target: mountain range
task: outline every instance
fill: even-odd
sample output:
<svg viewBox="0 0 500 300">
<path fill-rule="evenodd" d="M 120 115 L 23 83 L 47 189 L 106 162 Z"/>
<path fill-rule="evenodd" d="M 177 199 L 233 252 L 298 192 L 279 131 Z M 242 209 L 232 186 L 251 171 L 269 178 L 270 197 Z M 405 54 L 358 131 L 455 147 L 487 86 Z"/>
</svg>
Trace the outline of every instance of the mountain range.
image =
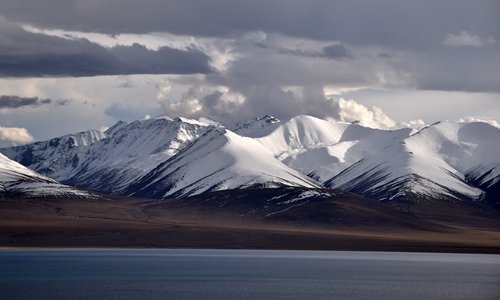
<svg viewBox="0 0 500 300">
<path fill-rule="evenodd" d="M 486 201 L 498 206 L 500 185 L 500 129 L 482 122 L 438 122 L 418 130 L 408 128 L 389 130 L 371 128 L 357 122 L 347 123 L 325 120 L 310 116 L 298 116 L 282 122 L 271 115 L 253 119 L 227 127 L 205 118 L 195 120 L 179 117 L 174 119 L 165 116 L 132 122 L 119 122 L 104 132 L 92 130 L 63 136 L 46 141 L 25 145 L 0 149 L 5 156 L 41 174 L 42 178 L 103 193 L 153 198 L 178 198 L 222 190 L 273 187 L 330 188 L 346 190 L 384 202 L 436 200 L 474 203 Z M 0 170 L 8 169 L 11 164 L 0 164 Z"/>
</svg>

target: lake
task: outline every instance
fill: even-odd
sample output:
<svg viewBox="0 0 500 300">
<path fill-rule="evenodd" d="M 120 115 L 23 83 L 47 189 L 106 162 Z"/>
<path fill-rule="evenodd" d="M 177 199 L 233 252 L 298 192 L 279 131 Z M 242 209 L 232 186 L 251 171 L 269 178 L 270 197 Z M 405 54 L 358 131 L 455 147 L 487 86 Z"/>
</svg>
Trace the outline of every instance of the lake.
<svg viewBox="0 0 500 300">
<path fill-rule="evenodd" d="M 500 255 L 414 253 L 318 251 L 218 250 L 113 249 L 107 250 L 0 250 L 0 299 L 135 299 L 338 299 L 500 299 Z"/>
</svg>

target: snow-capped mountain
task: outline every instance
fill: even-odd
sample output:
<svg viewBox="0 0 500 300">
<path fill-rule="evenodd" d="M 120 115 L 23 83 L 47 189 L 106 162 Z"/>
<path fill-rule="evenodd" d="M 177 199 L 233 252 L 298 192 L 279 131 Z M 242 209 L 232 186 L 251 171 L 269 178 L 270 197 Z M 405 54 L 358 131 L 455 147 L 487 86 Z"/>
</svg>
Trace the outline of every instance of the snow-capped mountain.
<svg viewBox="0 0 500 300">
<path fill-rule="evenodd" d="M 312 188 L 321 186 L 320 184 L 300 173 L 288 167 L 275 158 L 272 152 L 267 149 L 257 141 L 251 138 L 241 136 L 221 127 L 212 127 L 209 131 L 182 150 L 176 155 L 130 186 L 129 193 L 136 196 L 159 198 L 188 196 L 210 191 L 256 187 L 271 187 L 288 186 L 307 187 Z"/>
<path fill-rule="evenodd" d="M 276 157 L 288 166 L 322 182 L 326 187 L 340 188 L 382 200 L 396 199 L 412 194 L 419 197 L 438 198 L 480 199 L 484 197 L 490 198 L 498 194 L 500 177 L 500 130 L 485 123 L 457 123 L 443 122 L 435 124 L 418 132 L 409 128 L 394 130 L 383 130 L 366 127 L 358 123 L 345 123 L 328 121 L 309 116 L 297 116 L 285 122 L 273 122 L 267 126 L 254 126 L 246 124 L 243 134 L 253 137 L 274 153 Z"/>
<path fill-rule="evenodd" d="M 412 129 L 404 129 L 392 131 L 369 128 L 356 123 L 350 123 L 334 122 L 304 115 L 295 117 L 286 122 L 275 121 L 266 126 L 252 126 L 247 124 L 243 131 L 243 135 L 254 137 L 267 148 L 271 150 L 277 158 L 290 167 L 322 182 L 326 181 L 359 160 L 386 147 L 394 142 L 408 137 Z M 257 123 L 263 123 L 259 119 Z"/>
<path fill-rule="evenodd" d="M 129 123 L 120 121 L 103 133 L 95 134 L 98 138 L 89 140 L 85 143 L 73 144 L 69 147 L 64 143 L 59 142 L 59 140 L 74 140 L 74 135 L 67 136 L 29 145 L 20 146 L 1 150 L 8 156 L 43 174 L 62 182 L 80 186 L 101 192 L 121 194 L 128 187 L 130 183 L 144 175 L 174 155 L 191 141 L 204 133 L 209 126 L 198 121 L 181 118 L 172 119 L 167 117 L 159 117 L 146 120 L 141 120 Z M 89 136 L 88 132 L 77 134 L 75 136 Z"/>
<path fill-rule="evenodd" d="M 392 144 L 388 147 L 374 154 L 365 157 L 325 183 L 327 187 L 340 188 L 352 191 L 381 200 L 393 200 L 406 198 L 412 195 L 427 198 L 447 198 L 479 200 L 484 197 L 489 188 L 495 185 L 499 181 L 500 145 L 500 130 L 486 123 L 462 123 L 440 122 L 427 127 L 408 137 Z"/>
<path fill-rule="evenodd" d="M 96 196 L 86 192 L 78 190 L 68 186 L 61 184 L 50 178 L 41 175 L 8 158 L 0 153 L 0 197 L 9 196 L 38 197 L 52 197 L 61 198 L 65 197 L 70 198 L 95 198 Z"/>
<path fill-rule="evenodd" d="M 49 140 L 26 145 L 2 149 L 1 152 L 12 159 L 31 169 L 57 180 L 65 179 L 68 170 L 76 169 L 84 160 L 85 162 L 88 146 L 109 136 L 107 134 L 96 130 L 90 130 L 82 132 L 67 135 Z"/>
<path fill-rule="evenodd" d="M 283 186 L 316 187 L 322 184 L 327 187 L 340 188 L 381 200 L 395 200 L 413 196 L 424 198 L 488 199 L 494 203 L 500 194 L 500 130 L 485 123 L 459 123 L 443 122 L 434 124 L 419 131 L 407 128 L 392 131 L 370 128 L 358 123 L 347 123 L 324 120 L 309 116 L 298 116 L 284 122 L 270 116 L 265 116 L 236 124 L 230 131 L 218 123 L 205 118 L 197 120 L 162 117 L 132 122 L 119 122 L 103 133 L 91 131 L 70 135 L 44 142 L 0 150 L 6 155 L 43 174 L 62 182 L 77 185 L 101 192 L 162 198 L 200 194 L 206 191 L 263 186 Z"/>
<path fill-rule="evenodd" d="M 265 186 L 278 186 L 285 185 L 307 187 L 315 187 L 320 186 L 317 182 L 285 166 L 258 142 L 251 138 L 242 137 L 225 129 L 218 123 L 203 118 L 199 121 L 182 118 L 171 119 L 167 117 L 136 121 L 131 123 L 119 122 L 102 134 L 102 138 L 67 148 L 64 143 L 54 142 L 67 137 L 1 150 L 18 161 L 23 161 L 37 170 L 63 182 L 106 193 L 146 195 L 146 191 L 155 197 L 175 195 L 195 194 L 199 191 L 260 185 Z M 173 158 L 181 168 L 174 170 L 162 167 L 166 165 L 175 165 Z M 160 191 L 151 192 L 151 180 Z M 171 191 L 165 188 L 170 187 Z"/>
</svg>

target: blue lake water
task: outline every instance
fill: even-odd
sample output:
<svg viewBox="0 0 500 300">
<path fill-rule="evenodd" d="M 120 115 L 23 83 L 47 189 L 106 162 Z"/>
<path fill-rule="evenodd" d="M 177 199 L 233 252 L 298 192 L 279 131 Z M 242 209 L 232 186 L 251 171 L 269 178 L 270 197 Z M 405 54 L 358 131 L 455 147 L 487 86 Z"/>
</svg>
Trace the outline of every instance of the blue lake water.
<svg viewBox="0 0 500 300">
<path fill-rule="evenodd" d="M 136 300 L 145 299 L 455 299 L 500 299 L 500 255 L 444 254 L 369 252 L 315 251 L 221 250 L 129 250 L 0 250 L 0 299 L 132 299 Z"/>
</svg>

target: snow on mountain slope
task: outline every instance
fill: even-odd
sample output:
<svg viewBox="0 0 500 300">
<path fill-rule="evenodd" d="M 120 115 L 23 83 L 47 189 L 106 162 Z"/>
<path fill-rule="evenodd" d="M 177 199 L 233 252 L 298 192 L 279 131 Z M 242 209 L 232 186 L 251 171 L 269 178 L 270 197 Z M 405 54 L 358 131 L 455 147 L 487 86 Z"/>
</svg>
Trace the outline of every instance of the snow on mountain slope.
<svg viewBox="0 0 500 300">
<path fill-rule="evenodd" d="M 469 170 L 466 174 L 467 181 L 471 183 L 472 185 L 480 188 L 486 192 L 485 199 L 491 204 L 499 209 L 500 209 L 500 162 L 495 165 L 491 166 L 487 166 L 483 165 Z"/>
<path fill-rule="evenodd" d="M 171 119 L 167 117 L 159 117 L 146 120 L 141 120 L 129 123 L 120 121 L 110 128 L 103 134 L 105 138 L 76 147 L 65 147 L 64 144 L 54 143 L 55 139 L 42 143 L 49 146 L 39 147 L 35 144 L 1 150 L 7 155 L 38 171 L 62 182 L 80 186 L 97 191 L 111 193 L 120 193 L 133 181 L 146 174 L 158 165 L 174 155 L 191 141 L 204 133 L 209 128 L 206 124 L 193 120 L 182 118 Z"/>
<path fill-rule="evenodd" d="M 92 147 L 91 152 L 91 159 L 88 159 L 81 169 L 65 181 L 71 182 L 100 191 L 120 194 L 135 180 L 143 176 L 174 155 L 196 138 L 205 133 L 209 126 L 194 120 L 179 118 L 173 119 L 161 117 L 153 119 L 136 121 L 126 125 L 117 130 L 113 129 L 108 135 L 112 133 L 111 137 Z"/>
<path fill-rule="evenodd" d="M 252 138 L 244 137 L 223 128 L 212 127 L 208 132 L 173 157 L 133 184 L 129 189 L 130 194 L 136 196 L 159 198 L 172 197 L 178 197 L 199 194 L 206 191 L 213 191 L 227 189 L 246 188 L 259 186 L 272 187 L 283 186 L 320 187 L 318 183 L 283 164 L 274 157 L 273 153 Z"/>
<path fill-rule="evenodd" d="M 485 184 L 492 185 L 500 182 L 500 129 L 486 123 L 476 122 L 471 123 L 461 123 L 461 127 L 457 134 L 456 139 L 462 144 L 467 146 L 465 153 L 459 154 L 462 149 L 454 149 L 456 160 L 450 163 L 456 164 L 462 173 L 466 174 L 469 180 L 479 180 L 478 183 L 482 185 Z"/>
<path fill-rule="evenodd" d="M 337 123 L 324 120 L 310 116 L 302 115 L 293 118 L 286 122 L 273 122 L 264 127 L 258 118 L 257 125 L 245 125 L 252 130 L 247 129 L 242 132 L 248 136 L 253 137 L 268 149 L 272 151 L 275 157 L 290 167 L 304 174 L 309 175 L 320 181 L 323 179 L 321 175 L 323 170 L 327 170 L 327 178 L 333 176 L 330 166 L 339 164 L 345 150 L 341 146 L 336 149 L 329 148 L 327 147 L 338 143 L 343 133 L 349 124 L 345 123 Z"/>
<path fill-rule="evenodd" d="M 297 116 L 283 123 L 270 115 L 237 124 L 234 132 L 211 120 L 202 118 L 198 120 L 162 117 L 132 122 L 119 122 L 105 132 L 89 131 L 28 145 L 1 149 L 6 155 L 36 171 L 62 182 L 102 192 L 161 198 L 168 196 L 186 196 L 207 191 L 255 186 L 278 186 L 285 185 L 307 187 L 318 186 L 321 181 L 328 187 L 341 188 L 381 200 L 398 199 L 413 195 L 430 198 L 486 199 L 495 202 L 500 194 L 500 130 L 485 123 L 437 123 L 416 132 L 409 129 L 383 130 L 366 127 L 358 123 L 347 123 L 328 121 L 309 116 Z"/>
<path fill-rule="evenodd" d="M 403 139 L 409 135 L 411 129 L 404 129 L 393 131 L 388 131 L 369 128 L 354 124 L 349 124 L 345 129 L 339 141 L 330 145 L 317 145 L 303 149 L 296 149 L 282 153 L 280 156 L 283 162 L 292 168 L 300 171 L 322 182 L 336 175 L 362 158 L 382 150 L 392 143 Z"/>
<path fill-rule="evenodd" d="M 312 147 L 319 145 L 324 145 L 333 144 L 339 141 L 344 131 L 349 124 L 332 122 L 310 116 L 302 115 L 293 118 L 286 122 L 282 123 L 277 126 L 268 134 L 264 136 L 258 137 L 258 141 L 264 145 L 279 157 L 284 152 L 296 149 L 302 149 Z"/>
<path fill-rule="evenodd" d="M 398 143 L 393 144 L 384 150 L 364 158 L 324 184 L 331 187 L 341 188 L 384 200 L 389 200 L 407 196 L 411 194 L 431 198 L 481 199 L 484 191 L 469 184 L 471 176 L 481 177 L 489 167 L 499 165 L 500 161 L 500 130 L 485 123 L 460 123 L 440 122 L 425 128 Z M 483 180 L 494 177 L 494 171 Z"/>
<path fill-rule="evenodd" d="M 90 130 L 56 138 L 46 141 L 38 142 L 31 144 L 1 149 L 0 151 L 10 158 L 24 165 L 45 175 L 59 180 L 64 179 L 64 174 L 67 169 L 76 169 L 86 157 L 86 149 L 95 142 L 106 138 L 108 134 L 94 130 Z"/>
<path fill-rule="evenodd" d="M 68 186 L 60 184 L 54 180 L 41 175 L 8 158 L 0 153 L 0 197 L 7 196 L 41 197 L 59 197 L 82 198 L 95 198 L 96 196 L 83 191 L 78 190 Z"/>
<path fill-rule="evenodd" d="M 324 181 L 338 174 L 343 170 L 367 155 L 379 151 L 394 142 L 408 137 L 412 129 L 404 129 L 393 131 L 375 129 L 363 126 L 357 123 L 353 124 L 323 120 L 310 116 L 299 116 L 283 123 L 274 122 L 267 126 L 262 126 L 261 119 L 256 119 L 256 125 L 249 122 L 245 123 L 245 130 L 237 132 L 249 136 L 254 137 L 267 148 L 271 150 L 277 158 L 290 167 L 319 181 Z"/>
</svg>

